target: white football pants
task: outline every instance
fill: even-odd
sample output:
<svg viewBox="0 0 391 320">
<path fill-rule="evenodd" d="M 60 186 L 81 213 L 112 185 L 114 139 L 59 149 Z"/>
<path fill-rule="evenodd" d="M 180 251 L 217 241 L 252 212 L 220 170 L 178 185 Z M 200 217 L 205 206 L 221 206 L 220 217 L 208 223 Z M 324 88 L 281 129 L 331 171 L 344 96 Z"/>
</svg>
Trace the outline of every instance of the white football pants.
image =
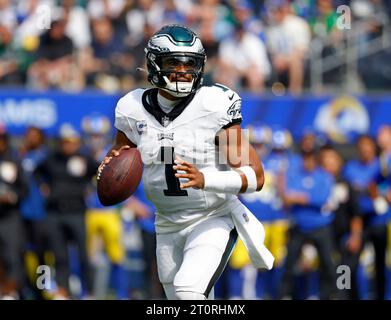
<svg viewBox="0 0 391 320">
<path fill-rule="evenodd" d="M 230 215 L 228 214 L 220 217 L 211 217 L 197 224 L 189 226 L 179 232 L 164 234 L 157 234 L 157 261 L 159 278 L 164 288 L 166 295 L 169 300 L 180 299 L 192 300 L 213 299 L 213 287 L 223 271 L 226 265 L 236 243 L 237 237 L 237 233 Z"/>
</svg>

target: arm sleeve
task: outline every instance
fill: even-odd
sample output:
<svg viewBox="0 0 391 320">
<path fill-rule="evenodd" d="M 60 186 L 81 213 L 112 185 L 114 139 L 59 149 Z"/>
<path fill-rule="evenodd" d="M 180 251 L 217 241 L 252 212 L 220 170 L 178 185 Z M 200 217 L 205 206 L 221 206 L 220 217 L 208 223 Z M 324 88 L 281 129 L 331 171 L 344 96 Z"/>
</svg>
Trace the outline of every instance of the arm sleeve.
<svg viewBox="0 0 391 320">
<path fill-rule="evenodd" d="M 251 62 L 258 67 L 258 71 L 261 72 L 264 77 L 268 77 L 270 75 L 271 71 L 271 67 L 267 53 L 266 48 L 263 42 L 263 41 L 256 37 L 254 37 L 254 39 L 252 43 L 251 49 L 248 54 L 251 58 Z"/>
</svg>

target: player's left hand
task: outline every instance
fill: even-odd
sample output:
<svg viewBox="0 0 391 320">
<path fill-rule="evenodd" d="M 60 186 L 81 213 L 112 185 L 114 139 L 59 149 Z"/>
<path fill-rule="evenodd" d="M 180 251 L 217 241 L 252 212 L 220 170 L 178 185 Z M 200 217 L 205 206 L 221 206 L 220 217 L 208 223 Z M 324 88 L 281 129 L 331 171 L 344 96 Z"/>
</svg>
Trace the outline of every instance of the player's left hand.
<svg viewBox="0 0 391 320">
<path fill-rule="evenodd" d="M 180 185 L 181 190 L 182 189 L 189 188 L 191 187 L 195 189 L 203 189 L 204 187 L 204 177 L 203 173 L 199 171 L 197 167 L 192 164 L 185 161 L 179 158 L 176 158 L 174 162 L 175 164 L 173 167 L 174 170 L 184 171 L 186 173 L 176 173 L 175 176 L 177 178 L 185 178 L 189 180 L 189 181 Z"/>
</svg>

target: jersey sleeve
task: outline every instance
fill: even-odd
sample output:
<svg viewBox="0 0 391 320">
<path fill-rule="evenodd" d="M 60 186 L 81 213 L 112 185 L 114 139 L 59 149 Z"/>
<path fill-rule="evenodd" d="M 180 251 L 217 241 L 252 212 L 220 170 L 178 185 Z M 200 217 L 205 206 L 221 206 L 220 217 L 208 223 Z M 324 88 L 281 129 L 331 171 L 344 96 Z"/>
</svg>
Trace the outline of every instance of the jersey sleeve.
<svg viewBox="0 0 391 320">
<path fill-rule="evenodd" d="M 126 96 L 119 100 L 115 109 L 115 118 L 114 125 L 116 129 L 124 133 L 129 140 L 134 144 L 137 145 L 138 139 L 137 131 L 134 125 L 134 122 L 129 111 L 132 106 L 132 99 Z"/>
<path fill-rule="evenodd" d="M 230 127 L 234 125 L 241 124 L 242 120 L 242 116 L 241 111 L 242 101 L 240 97 L 237 93 L 230 89 L 224 86 L 216 84 L 216 87 L 222 88 L 222 92 L 220 94 L 221 107 L 220 124 L 221 128 L 225 129 Z"/>
</svg>

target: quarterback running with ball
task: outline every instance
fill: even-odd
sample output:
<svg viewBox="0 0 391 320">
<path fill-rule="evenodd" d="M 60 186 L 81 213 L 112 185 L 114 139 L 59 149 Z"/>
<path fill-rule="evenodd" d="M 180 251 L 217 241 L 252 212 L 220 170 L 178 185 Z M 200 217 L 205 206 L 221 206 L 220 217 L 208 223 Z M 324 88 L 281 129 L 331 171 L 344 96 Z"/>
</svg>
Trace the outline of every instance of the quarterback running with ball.
<svg viewBox="0 0 391 320">
<path fill-rule="evenodd" d="M 271 269 L 274 258 L 263 245 L 264 233 L 262 225 L 238 199 L 236 194 L 260 191 L 264 182 L 264 172 L 258 156 L 241 131 L 241 99 L 235 92 L 219 84 L 212 86 L 201 86 L 206 57 L 202 43 L 195 33 L 186 27 L 178 25 L 167 25 L 154 34 L 145 49 L 148 69 L 148 79 L 154 88 L 133 90 L 119 100 L 115 110 L 115 125 L 117 132 L 115 144 L 100 166 L 99 171 L 125 148 L 137 148 L 140 152 L 144 166 L 143 173 L 143 185 L 147 196 L 156 208 L 157 260 L 159 277 L 168 299 L 195 300 L 213 299 L 213 287 L 225 267 L 239 235 L 246 247 L 255 267 Z"/>
</svg>

